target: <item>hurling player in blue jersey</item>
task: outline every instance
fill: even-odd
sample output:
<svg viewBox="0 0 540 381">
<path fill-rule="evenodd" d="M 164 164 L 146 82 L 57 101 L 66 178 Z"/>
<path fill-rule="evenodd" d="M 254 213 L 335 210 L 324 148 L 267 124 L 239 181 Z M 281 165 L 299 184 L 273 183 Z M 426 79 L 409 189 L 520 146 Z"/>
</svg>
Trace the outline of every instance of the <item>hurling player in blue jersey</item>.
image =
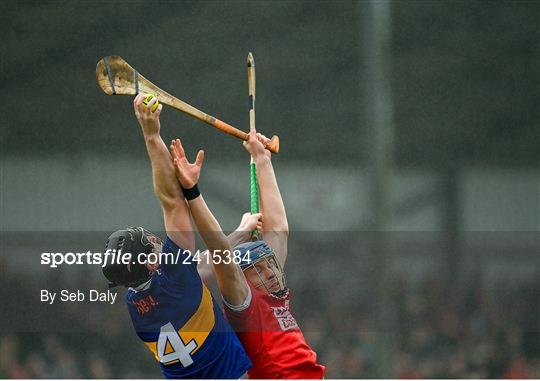
<svg viewBox="0 0 540 381">
<path fill-rule="evenodd" d="M 229 379 L 240 378 L 251 367 L 251 363 L 235 334 L 225 319 L 221 310 L 213 299 L 209 290 L 202 282 L 197 270 L 196 262 L 186 264 L 184 260 L 188 255 L 187 251 L 194 252 L 195 244 L 189 209 L 183 192 L 176 178 L 171 157 L 167 148 L 161 138 L 159 116 L 162 108 L 160 104 L 155 112 L 151 112 L 155 97 L 144 110 L 141 104 L 144 96 L 140 95 L 134 99 L 135 114 L 141 126 L 152 168 L 154 191 L 161 204 L 167 236 L 165 241 L 142 228 L 128 228 L 115 232 L 109 237 L 106 248 L 111 252 L 115 250 L 131 254 L 133 259 L 130 263 L 109 263 L 103 269 L 104 276 L 113 284 L 128 287 L 126 301 L 135 331 L 160 364 L 163 373 L 166 378 L 182 378 Z M 178 260 L 158 263 L 150 258 L 163 255 L 171 252 Z M 202 162 L 204 153 L 200 152 L 196 160 Z M 219 273 L 220 269 L 218 265 L 214 270 Z M 246 227 L 238 228 L 245 231 Z"/>
</svg>

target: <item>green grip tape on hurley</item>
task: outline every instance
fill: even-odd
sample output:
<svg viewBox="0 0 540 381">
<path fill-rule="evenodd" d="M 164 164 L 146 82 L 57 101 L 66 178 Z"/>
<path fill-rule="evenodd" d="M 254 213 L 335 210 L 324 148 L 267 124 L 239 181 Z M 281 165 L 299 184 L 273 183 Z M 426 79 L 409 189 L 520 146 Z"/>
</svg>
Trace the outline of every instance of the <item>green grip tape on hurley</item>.
<svg viewBox="0 0 540 381">
<path fill-rule="evenodd" d="M 251 214 L 259 213 L 259 192 L 256 171 L 256 167 L 252 157 L 251 159 L 250 166 L 250 186 L 251 208 Z M 252 233 L 259 240 L 259 232 L 256 228 Z"/>
</svg>

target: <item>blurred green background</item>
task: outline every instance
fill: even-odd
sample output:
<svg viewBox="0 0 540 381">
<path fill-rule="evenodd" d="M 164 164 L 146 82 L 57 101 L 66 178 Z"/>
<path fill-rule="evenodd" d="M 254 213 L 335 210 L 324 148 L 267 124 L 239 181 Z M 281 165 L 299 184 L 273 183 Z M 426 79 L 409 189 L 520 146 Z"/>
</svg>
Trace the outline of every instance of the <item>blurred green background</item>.
<svg viewBox="0 0 540 381">
<path fill-rule="evenodd" d="M 280 135 L 281 153 L 273 158 L 292 231 L 313 233 L 290 244 L 299 249 L 288 269 L 291 288 L 299 290 L 298 313 L 319 355 L 329 368 L 328 377 L 501 377 L 523 368 L 522 377 L 540 376 L 539 348 L 526 346 L 518 337 L 538 338 L 539 250 L 540 3 L 536 1 L 212 1 L 0 1 L 0 85 L 4 109 L 0 119 L 2 274 L 12 280 L 44 276 L 34 246 L 11 255 L 19 241 L 8 234 L 24 231 L 105 232 L 134 224 L 162 230 L 161 210 L 152 192 L 150 170 L 141 133 L 133 114 L 131 97 L 108 97 L 96 86 L 95 64 L 106 55 L 120 55 L 149 80 L 183 100 L 243 130 L 248 130 L 246 55 L 253 51 L 257 70 L 257 128 L 266 135 Z M 249 160 L 239 141 L 170 108 L 164 108 L 161 119 L 163 140 L 181 137 L 189 153 L 203 147 L 207 155 L 200 186 L 224 229 L 233 229 L 249 206 Z M 337 342 L 324 337 L 334 335 L 331 308 L 343 315 L 345 310 L 331 301 L 333 294 L 309 293 L 309 277 L 299 269 L 310 254 L 300 249 L 316 235 L 321 243 L 342 242 L 332 249 L 349 255 L 350 261 L 321 262 L 312 268 L 312 279 L 324 274 L 318 288 L 351 282 L 350 295 L 364 311 L 382 300 L 376 314 L 391 315 L 396 290 L 403 290 L 410 303 L 401 316 L 413 322 L 420 304 L 440 303 L 441 313 L 412 332 L 395 357 L 395 368 L 383 370 L 389 359 L 370 352 L 370 331 L 380 331 L 375 318 L 353 320 L 362 313 L 348 310 L 348 329 Z M 17 336 L 3 316 L 1 375 L 8 377 L 50 374 L 57 377 L 160 377 L 154 363 L 130 373 L 111 366 L 103 358 L 114 352 L 114 343 L 104 346 L 105 354 L 73 345 L 74 339 L 43 338 L 40 348 L 47 348 L 19 361 L 22 374 L 8 364 L 35 341 Z M 366 264 L 357 246 L 324 234 L 331 230 L 361 236 L 360 232 L 387 231 L 432 234 L 427 238 L 409 238 L 410 248 L 387 249 L 388 236 L 370 252 L 374 265 L 372 291 L 354 282 L 361 276 L 345 270 Z M 481 308 L 463 316 L 457 306 L 465 305 L 465 295 L 479 295 L 473 304 L 480 306 L 487 300 L 504 300 L 499 292 L 529 306 L 520 313 L 529 323 L 514 328 L 509 319 L 494 322 L 476 342 L 474 323 L 509 308 L 506 303 L 488 311 Z M 465 335 L 470 345 L 459 345 L 462 336 L 449 334 L 457 343 L 455 352 L 439 352 L 456 365 L 452 369 L 418 355 L 421 339 L 427 337 L 432 353 L 450 344 L 440 338 L 449 315 L 471 330 Z M 58 363 L 78 362 L 75 373 L 30 366 L 70 348 L 92 353 L 91 359 L 58 357 Z M 433 288 L 428 279 L 442 269 L 448 272 L 438 280 L 441 299 L 422 293 Z M 138 357 L 149 358 L 127 325 L 117 335 L 130 336 Z M 490 354 L 511 346 L 512 353 L 471 362 L 485 347 Z M 433 238 L 442 241 L 437 252 L 418 250 L 419 243 Z M 449 290 L 459 290 L 459 297 L 446 309 L 441 306 Z M 474 236 L 474 244 L 464 243 L 475 232 L 501 232 L 489 238 Z M 322 300 L 328 306 L 318 319 L 305 311 L 316 311 Z M 115 305 L 117 319 L 126 319 L 124 305 Z M 382 6 L 389 12 L 388 20 L 373 13 Z M 409 330 L 389 320 L 391 327 L 405 335 Z M 399 347 L 395 343 L 375 342 L 375 348 Z M 98 284 L 103 280 L 95 272 L 84 275 Z M 14 302 L 12 313 L 25 315 Z M 390 38 L 377 40 L 377 29 Z M 80 363 L 92 364 L 86 374 Z M 401 281 L 421 286 L 401 287 Z M 376 138 L 379 131 L 386 131 L 383 140 Z M 2 298 L 12 298 L 5 289 Z"/>
<path fill-rule="evenodd" d="M 151 81 L 199 108 L 242 129 L 248 130 L 246 53 L 253 50 L 257 66 L 257 126 L 262 133 L 280 135 L 282 152 L 275 160 L 281 174 L 295 179 L 281 184 L 287 189 L 304 183 L 307 190 L 325 182 L 343 186 L 327 195 L 341 201 L 342 224 L 315 223 L 298 229 L 364 229 L 362 216 L 367 203 L 361 199 L 364 182 L 347 184 L 370 172 L 373 118 L 370 58 L 370 3 L 349 1 L 236 2 L 124 2 L 87 1 L 2 2 L 1 84 L 5 110 L 1 123 L 0 142 L 3 174 L 3 229 L 110 229 L 133 220 L 134 213 L 123 219 L 116 205 L 126 198 L 144 199 L 153 205 L 145 214 L 153 228 L 160 228 L 160 214 L 152 200 L 144 144 L 128 97 L 107 97 L 95 82 L 95 63 L 105 55 L 119 54 Z M 539 91 L 539 4 L 535 1 L 392 1 L 386 78 L 393 107 L 393 164 L 396 175 L 410 169 L 425 176 L 471 178 L 458 186 L 475 192 L 472 208 L 490 198 L 495 206 L 472 211 L 463 229 L 538 229 Z M 181 136 L 190 152 L 203 147 L 207 152 L 206 172 L 209 192 L 213 192 L 217 181 L 234 208 L 248 208 L 247 175 L 237 170 L 248 160 L 238 141 L 167 107 L 162 114 L 162 135 L 166 141 Z M 498 212 L 499 218 L 493 220 L 494 209 L 506 207 L 497 200 L 507 195 L 501 188 L 521 194 L 505 202 L 521 205 L 519 213 Z M 238 217 L 216 204 L 226 226 L 232 229 Z M 301 198 L 290 200 L 291 209 L 312 196 L 304 190 Z M 41 217 L 27 221 L 23 208 L 30 208 Z M 98 201 L 104 208 L 85 208 L 84 218 L 77 218 L 85 204 L 93 206 Z M 291 217 L 312 211 L 306 206 L 291 213 Z M 434 226 L 435 222 L 425 221 L 412 229 Z M 36 186 L 46 196 L 35 197 Z M 320 213 L 305 220 L 320 221 Z M 456 213 L 467 213 L 470 208 L 463 206 Z M 297 167 L 304 176 L 291 174 Z"/>
<path fill-rule="evenodd" d="M 257 66 L 257 124 L 264 133 L 281 135 L 285 160 L 309 162 L 323 157 L 323 162 L 362 163 L 366 124 L 362 112 L 367 82 L 363 80 L 365 33 L 361 22 L 366 13 L 367 3 L 350 1 L 142 2 L 3 1 L 2 6 L 2 88 L 5 110 L 1 140 L 3 154 L 43 157 L 61 153 L 140 156 L 142 142 L 136 130 L 129 99 L 105 97 L 96 86 L 93 67 L 105 55 L 120 55 L 155 83 L 192 104 L 239 127 L 247 129 L 247 79 L 245 65 L 246 53 L 253 50 Z M 538 1 L 397 1 L 392 3 L 391 80 L 395 106 L 398 165 L 430 166 L 441 161 L 458 161 L 470 165 L 537 165 L 538 154 L 539 42 Z M 244 158 L 236 142 L 173 110 L 163 114 L 164 133 L 168 136 L 185 136 L 188 143 L 203 146 L 213 155 L 233 159 Z"/>
</svg>

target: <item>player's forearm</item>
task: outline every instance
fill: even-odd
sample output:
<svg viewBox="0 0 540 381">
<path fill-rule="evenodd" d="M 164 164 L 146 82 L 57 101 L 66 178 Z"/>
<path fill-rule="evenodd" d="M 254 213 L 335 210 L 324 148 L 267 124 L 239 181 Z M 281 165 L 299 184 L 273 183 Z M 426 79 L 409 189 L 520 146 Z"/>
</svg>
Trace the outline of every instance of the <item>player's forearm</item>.
<svg viewBox="0 0 540 381">
<path fill-rule="evenodd" d="M 252 233 L 248 231 L 236 230 L 232 232 L 227 236 L 227 239 L 231 247 L 232 248 L 233 248 L 239 245 L 248 241 Z"/>
<path fill-rule="evenodd" d="M 193 219 L 202 238 L 210 251 L 212 256 L 212 252 L 221 253 L 226 250 L 230 250 L 230 245 L 218 222 L 209 209 L 202 195 L 188 202 Z"/>
<path fill-rule="evenodd" d="M 215 272 L 218 285 L 223 296 L 227 302 L 234 305 L 238 305 L 244 302 L 248 294 L 248 287 L 244 276 L 238 264 L 235 264 L 232 259 L 232 254 L 229 243 L 218 222 L 213 215 L 206 204 L 202 196 L 200 196 L 192 200 L 188 201 L 194 221 L 202 238 L 209 249 L 209 259 L 214 265 Z M 217 260 L 216 256 L 222 256 L 221 260 Z"/>
<path fill-rule="evenodd" d="M 145 141 L 152 168 L 154 191 L 156 195 L 164 207 L 172 203 L 177 203 L 179 199 L 183 201 L 183 196 L 174 172 L 174 169 L 170 154 L 165 144 L 159 135 L 145 136 Z"/>
<path fill-rule="evenodd" d="M 262 156 L 255 159 L 259 192 L 261 211 L 264 215 L 263 224 L 264 231 L 272 231 L 288 233 L 288 223 L 284 205 L 277 182 L 270 157 Z"/>
</svg>

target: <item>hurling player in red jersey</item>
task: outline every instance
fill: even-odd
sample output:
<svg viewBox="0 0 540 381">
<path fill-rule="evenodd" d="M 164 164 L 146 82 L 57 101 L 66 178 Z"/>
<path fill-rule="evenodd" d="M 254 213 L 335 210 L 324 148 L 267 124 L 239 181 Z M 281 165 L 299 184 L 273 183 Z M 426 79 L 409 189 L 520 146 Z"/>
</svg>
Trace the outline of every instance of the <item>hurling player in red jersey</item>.
<svg viewBox="0 0 540 381">
<path fill-rule="evenodd" d="M 236 289 L 241 297 L 242 303 L 232 303 L 228 297 L 223 297 L 226 315 L 253 363 L 253 367 L 248 372 L 249 378 L 256 379 L 323 379 L 325 367 L 317 363 L 317 356 L 307 343 L 291 311 L 290 304 L 290 291 L 285 285 L 283 270 L 287 256 L 288 222 L 271 161 L 271 153 L 264 148 L 270 140 L 259 134 L 253 129 L 244 145 L 253 158 L 256 166 L 262 216 L 262 227 L 265 241 L 247 242 L 235 247 L 234 251 L 241 252 L 239 265 L 231 262 L 229 279 L 217 279 L 221 290 L 223 282 L 231 282 L 235 285 L 229 289 Z M 194 169 L 187 161 L 180 141 L 176 139 L 171 146 L 177 177 L 183 188 L 197 186 L 192 177 L 199 179 L 200 164 L 196 176 L 191 176 L 189 172 Z M 201 221 L 203 216 L 208 222 L 203 229 L 222 230 L 200 196 L 198 203 L 190 202 L 191 211 Z M 224 250 L 230 249 L 226 240 L 222 240 Z M 199 230 L 203 227 L 197 223 Z"/>
</svg>

